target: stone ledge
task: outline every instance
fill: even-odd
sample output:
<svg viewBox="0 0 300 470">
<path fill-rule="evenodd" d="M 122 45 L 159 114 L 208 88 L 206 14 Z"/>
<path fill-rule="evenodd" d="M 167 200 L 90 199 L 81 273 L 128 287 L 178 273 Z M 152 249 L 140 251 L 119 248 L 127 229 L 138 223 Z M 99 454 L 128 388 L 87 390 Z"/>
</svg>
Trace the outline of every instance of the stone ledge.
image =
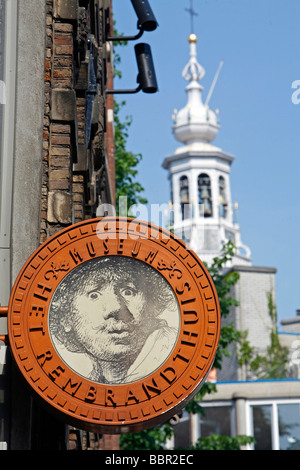
<svg viewBox="0 0 300 470">
<path fill-rule="evenodd" d="M 47 219 L 49 223 L 72 224 L 72 194 L 68 192 L 62 191 L 50 191 L 48 194 L 48 204 Z"/>
<path fill-rule="evenodd" d="M 55 0 L 54 3 L 54 14 L 55 18 L 60 19 L 73 21 L 77 21 L 78 19 L 78 0 Z"/>
<path fill-rule="evenodd" d="M 52 89 L 52 102 L 51 115 L 51 119 L 55 121 L 76 121 L 76 95 L 74 90 L 67 90 L 56 88 Z"/>
<path fill-rule="evenodd" d="M 76 172 L 84 172 L 88 170 L 88 154 L 87 149 L 85 145 L 80 145 L 79 143 L 78 147 L 77 158 L 77 163 L 74 163 L 73 166 L 73 171 Z"/>
</svg>

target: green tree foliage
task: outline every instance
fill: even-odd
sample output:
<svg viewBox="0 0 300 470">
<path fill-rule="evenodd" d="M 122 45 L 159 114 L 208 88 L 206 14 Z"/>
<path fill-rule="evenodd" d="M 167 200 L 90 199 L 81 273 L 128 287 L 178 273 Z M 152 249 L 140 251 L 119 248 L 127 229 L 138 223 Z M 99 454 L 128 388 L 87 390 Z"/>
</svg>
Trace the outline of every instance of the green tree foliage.
<svg viewBox="0 0 300 470">
<path fill-rule="evenodd" d="M 288 374 L 287 368 L 288 366 L 288 358 L 289 352 L 288 348 L 281 345 L 280 342 L 277 330 L 277 311 L 274 302 L 272 292 L 268 292 L 267 296 L 268 302 L 268 308 L 271 321 L 270 342 L 264 355 L 257 354 L 254 348 L 252 347 L 247 339 L 247 332 L 244 332 L 240 344 L 238 358 L 239 364 L 244 366 L 255 375 L 257 379 L 277 379 L 286 378 Z"/>
<path fill-rule="evenodd" d="M 173 433 L 173 429 L 169 423 L 163 424 L 165 425 L 155 427 L 149 430 L 145 430 L 134 433 L 123 435 L 120 436 L 120 450 L 161 450 L 165 449 L 165 443 L 167 439 L 171 437 Z"/>
<path fill-rule="evenodd" d="M 223 246 L 220 256 L 214 258 L 212 265 L 208 267 L 208 269 L 214 283 L 218 295 L 220 306 L 221 315 L 223 319 L 227 317 L 230 312 L 231 307 L 239 304 L 237 300 L 232 297 L 231 292 L 233 287 L 237 282 L 239 278 L 239 274 L 234 271 L 226 269 L 227 263 L 233 259 L 235 247 L 232 242 L 229 242 Z M 227 322 L 221 329 L 220 339 L 214 363 L 214 367 L 220 369 L 223 356 L 229 356 L 230 354 L 227 349 L 229 344 L 240 341 L 241 333 L 235 330 L 233 323 Z"/>
<path fill-rule="evenodd" d="M 235 285 L 239 278 L 239 274 L 234 271 L 226 269 L 226 266 L 233 256 L 235 248 L 231 241 L 224 245 L 219 257 L 214 257 L 212 264 L 207 267 L 214 283 L 218 296 L 222 319 L 226 318 L 230 312 L 231 306 L 237 306 L 238 302 L 232 297 L 231 292 L 233 286 Z M 221 327 L 219 343 L 213 365 L 216 369 L 220 370 L 222 366 L 222 358 L 225 356 L 231 356 L 227 346 L 233 343 L 238 343 L 242 336 L 240 332 L 236 330 L 232 322 L 228 322 Z M 204 413 L 201 404 L 204 394 L 215 392 L 216 388 L 215 384 L 207 381 L 193 400 L 187 405 L 186 410 L 192 413 Z"/>
<path fill-rule="evenodd" d="M 129 128 L 132 122 L 131 116 L 126 116 L 124 121 L 120 118 L 120 112 L 125 103 L 124 101 L 120 103 L 115 102 L 114 108 L 115 114 L 114 122 L 115 134 L 115 168 L 116 190 L 116 211 L 119 216 L 121 211 L 122 211 L 122 215 L 130 215 L 127 210 L 127 214 L 124 214 L 119 204 L 121 197 L 127 197 L 126 205 L 127 209 L 136 204 L 145 204 L 149 201 L 140 195 L 145 191 L 143 187 L 136 179 L 138 172 L 137 166 L 141 162 L 142 158 L 141 154 L 135 154 L 127 150 L 127 143 Z"/>
<path fill-rule="evenodd" d="M 240 450 L 242 446 L 247 446 L 245 445 L 250 444 L 253 442 L 253 438 L 250 436 L 246 436 L 242 435 L 233 437 L 226 436 L 212 435 L 211 436 L 200 438 L 192 449 L 199 450 Z"/>
</svg>

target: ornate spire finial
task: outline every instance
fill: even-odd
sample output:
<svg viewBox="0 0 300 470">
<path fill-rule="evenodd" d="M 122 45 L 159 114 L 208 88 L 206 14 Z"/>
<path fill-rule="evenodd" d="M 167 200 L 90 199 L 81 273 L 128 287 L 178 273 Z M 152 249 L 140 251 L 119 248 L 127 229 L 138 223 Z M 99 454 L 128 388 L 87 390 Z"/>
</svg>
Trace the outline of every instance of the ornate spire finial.
<svg viewBox="0 0 300 470">
<path fill-rule="evenodd" d="M 197 36 L 193 33 L 189 36 L 188 40 L 190 45 L 190 59 L 188 63 L 185 67 L 182 73 L 183 77 L 188 81 L 199 81 L 204 77 L 205 73 L 205 71 L 203 67 L 198 63 L 197 58 L 197 52 L 196 48 Z"/>
<path fill-rule="evenodd" d="M 197 36 L 193 33 L 190 34 L 188 39 L 189 43 L 196 43 L 197 41 Z"/>
<path fill-rule="evenodd" d="M 200 82 L 205 74 L 205 70 L 199 63 L 197 59 L 197 35 L 192 31 L 189 35 L 188 39 L 190 56 L 188 62 L 182 72 L 183 78 L 189 82 L 186 87 L 187 99 L 187 104 L 181 109 L 173 115 L 173 129 L 175 137 L 178 141 L 185 143 L 187 145 L 195 145 L 212 142 L 217 135 L 219 128 L 218 120 L 214 112 L 209 109 L 203 102 L 202 97 L 203 86 Z M 191 6 L 189 10 L 192 19 L 195 14 L 191 0 Z"/>
<path fill-rule="evenodd" d="M 205 71 L 203 67 L 198 63 L 197 58 L 197 52 L 196 48 L 197 38 L 196 34 L 194 32 L 194 26 L 193 22 L 194 16 L 198 16 L 193 7 L 193 0 L 190 0 L 190 8 L 184 9 L 190 14 L 191 18 L 191 32 L 188 38 L 188 41 L 190 45 L 190 59 L 188 63 L 183 70 L 182 75 L 187 81 L 199 81 L 205 76 Z"/>
</svg>

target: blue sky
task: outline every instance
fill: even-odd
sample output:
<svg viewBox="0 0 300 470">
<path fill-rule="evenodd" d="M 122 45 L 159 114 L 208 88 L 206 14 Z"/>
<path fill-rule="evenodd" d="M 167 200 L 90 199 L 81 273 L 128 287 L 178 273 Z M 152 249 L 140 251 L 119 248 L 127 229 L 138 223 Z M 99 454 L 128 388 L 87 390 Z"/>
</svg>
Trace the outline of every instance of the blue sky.
<svg viewBox="0 0 300 470">
<path fill-rule="evenodd" d="M 251 248 L 254 265 L 276 267 L 276 291 L 278 315 L 279 320 L 293 317 L 300 306 L 300 252 L 299 248 L 300 196 L 299 178 L 300 174 L 300 104 L 292 103 L 292 83 L 300 78 L 300 0 L 194 0 L 194 9 L 198 15 L 194 19 L 194 32 L 198 38 L 197 48 L 198 60 L 207 73 L 202 81 L 205 99 L 221 59 L 224 63 L 209 106 L 219 110 L 221 128 L 214 144 L 236 157 L 231 172 L 231 188 L 233 202 L 239 202 L 239 221 L 243 243 Z M 179 145 L 172 134 L 172 115 L 175 108 L 179 109 L 186 104 L 185 82 L 181 74 L 189 58 L 188 36 L 191 32 L 190 17 L 186 10 L 190 5 L 189 0 L 149 0 L 160 27 L 153 32 L 147 32 L 138 40 L 118 49 L 121 59 L 122 78 L 115 81 L 115 89 L 136 88 L 137 69 L 134 46 L 137 42 L 146 42 L 151 46 L 159 88 L 159 92 L 153 95 L 140 92 L 133 95 L 116 95 L 118 101 L 126 100 L 124 113 L 133 117 L 127 149 L 135 153 L 141 153 L 143 158 L 139 166 L 138 180 L 145 188 L 144 195 L 152 205 L 166 203 L 170 200 L 168 176 L 162 165 L 164 158 L 173 153 Z M 118 31 L 127 35 L 135 35 L 137 19 L 130 0 L 113 0 L 114 15 Z"/>
</svg>

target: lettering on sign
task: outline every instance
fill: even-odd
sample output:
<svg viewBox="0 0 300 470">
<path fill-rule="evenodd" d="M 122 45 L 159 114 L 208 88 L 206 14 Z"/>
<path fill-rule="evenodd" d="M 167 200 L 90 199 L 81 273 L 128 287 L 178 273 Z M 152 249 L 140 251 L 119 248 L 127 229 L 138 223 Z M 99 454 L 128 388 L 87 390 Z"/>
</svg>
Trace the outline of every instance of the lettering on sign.
<svg viewBox="0 0 300 470">
<path fill-rule="evenodd" d="M 130 432 L 151 427 L 164 422 L 183 408 L 202 386 L 214 360 L 220 332 L 220 316 L 218 300 L 213 283 L 204 265 L 185 244 L 163 229 L 138 220 L 107 218 L 86 221 L 73 225 L 50 238 L 30 257 L 18 276 L 11 295 L 8 318 L 10 342 L 14 357 L 22 373 L 33 389 L 53 409 L 62 413 L 66 421 L 83 429 L 106 433 Z"/>
</svg>

